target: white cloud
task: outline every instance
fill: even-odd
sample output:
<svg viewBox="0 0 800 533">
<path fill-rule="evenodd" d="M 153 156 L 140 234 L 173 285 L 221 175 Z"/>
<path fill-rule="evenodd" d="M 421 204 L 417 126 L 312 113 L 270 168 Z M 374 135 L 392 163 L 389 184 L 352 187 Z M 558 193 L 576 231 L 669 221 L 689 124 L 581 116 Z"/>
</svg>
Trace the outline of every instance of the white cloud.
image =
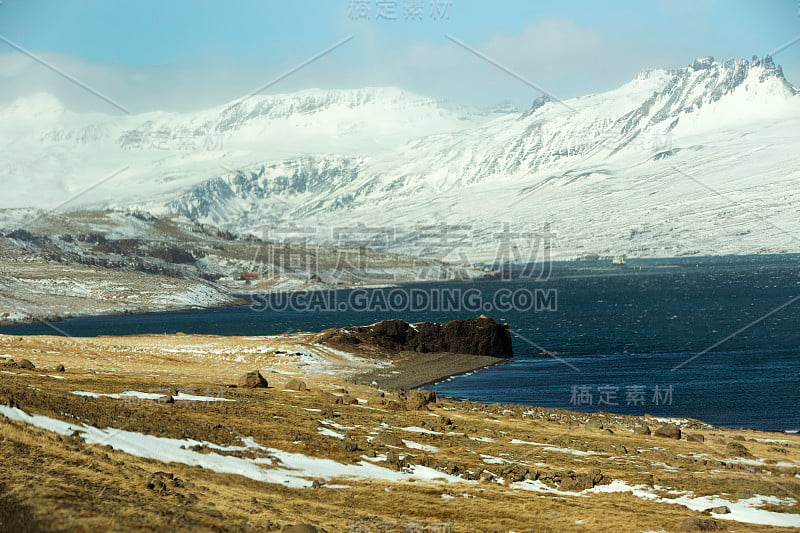
<svg viewBox="0 0 800 533">
<path fill-rule="evenodd" d="M 446 39 L 444 35 L 408 42 L 367 24 L 345 28 L 356 35 L 355 39 L 270 88 L 267 92 L 290 92 L 306 88 L 351 88 L 367 86 L 394 85 L 431 97 L 469 105 L 488 106 L 509 98 L 524 108 L 541 93 Z M 676 68 L 689 64 L 694 57 L 719 52 L 651 42 L 634 27 L 621 29 L 617 34 L 607 35 L 569 19 L 540 19 L 514 34 L 498 35 L 482 41 L 466 34 L 453 34 L 459 39 L 560 98 L 566 98 L 611 89 L 628 81 L 644 68 Z M 251 92 L 304 60 L 313 53 L 294 51 L 282 64 L 270 66 L 225 62 L 200 66 L 138 66 L 105 64 L 57 54 L 43 54 L 43 58 L 134 112 L 160 109 L 187 111 L 221 105 Z M 0 105 L 22 96 L 43 91 L 52 93 L 72 109 L 117 112 L 111 106 L 18 52 L 0 53 L 0 78 L 3 84 Z M 797 69 L 787 69 L 789 79 L 800 80 Z"/>
</svg>

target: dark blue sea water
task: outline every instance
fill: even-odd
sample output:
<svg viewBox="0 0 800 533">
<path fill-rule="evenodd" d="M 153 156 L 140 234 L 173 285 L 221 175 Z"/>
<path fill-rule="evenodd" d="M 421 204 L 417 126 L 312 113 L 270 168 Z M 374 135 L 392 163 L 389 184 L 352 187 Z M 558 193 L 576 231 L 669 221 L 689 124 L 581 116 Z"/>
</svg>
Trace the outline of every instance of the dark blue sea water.
<svg viewBox="0 0 800 533">
<path fill-rule="evenodd" d="M 466 291 L 488 303 L 500 292 L 556 290 L 557 310 L 489 310 L 489 316 L 508 322 L 514 334 L 515 357 L 507 363 L 432 386 L 439 394 L 487 402 L 519 403 L 586 411 L 604 411 L 674 417 L 690 416 L 718 425 L 773 430 L 800 430 L 800 300 L 789 304 L 746 329 L 742 329 L 800 295 L 800 255 L 632 260 L 624 268 L 598 262 L 556 263 L 548 280 L 538 281 L 528 278 L 455 283 L 431 283 L 403 288 L 431 294 L 436 291 Z M 481 309 L 432 310 L 430 304 L 420 309 L 401 311 L 380 308 L 381 297 L 371 303 L 380 307 L 372 310 L 337 309 L 356 293 L 342 291 L 336 294 L 336 311 L 265 310 L 259 313 L 248 307 L 169 313 L 73 319 L 56 323 L 59 328 L 75 336 L 176 332 L 233 335 L 256 335 L 364 324 L 387 318 L 442 321 L 477 316 Z M 0 334 L 54 334 L 53 330 L 41 324 L 0 328 Z M 272 308 L 287 303 L 275 301 Z M 366 297 L 356 300 L 363 306 Z"/>
</svg>

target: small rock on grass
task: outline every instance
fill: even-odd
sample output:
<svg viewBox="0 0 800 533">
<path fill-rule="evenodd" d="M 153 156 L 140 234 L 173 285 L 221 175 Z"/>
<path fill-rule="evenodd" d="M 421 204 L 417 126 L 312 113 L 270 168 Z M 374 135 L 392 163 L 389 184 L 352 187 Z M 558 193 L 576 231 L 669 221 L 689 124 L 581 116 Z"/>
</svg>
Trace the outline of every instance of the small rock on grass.
<svg viewBox="0 0 800 533">
<path fill-rule="evenodd" d="M 428 404 L 436 401 L 436 392 L 427 390 L 415 389 L 407 392 L 405 401 L 407 409 L 412 410 L 418 410 L 427 409 Z"/>
<path fill-rule="evenodd" d="M 248 373 L 241 377 L 239 381 L 238 386 L 244 388 L 268 388 L 268 382 L 262 375 L 259 371 L 255 370 Z"/>
<path fill-rule="evenodd" d="M 729 442 L 726 447 L 726 451 L 730 454 L 736 457 L 750 457 L 751 455 L 748 449 L 744 445 L 739 442 Z"/>
<path fill-rule="evenodd" d="M 306 382 L 299 380 L 295 379 L 291 379 L 286 383 L 285 388 L 289 390 L 299 391 L 303 391 L 307 390 Z"/>
<path fill-rule="evenodd" d="M 585 424 L 585 430 L 600 430 L 604 429 L 604 426 L 602 420 L 598 418 L 590 418 Z"/>
<path fill-rule="evenodd" d="M 374 443 L 383 445 L 387 446 L 400 447 L 404 447 L 404 442 L 400 438 L 395 435 L 388 433 L 382 433 L 378 435 L 373 439 Z"/>
<path fill-rule="evenodd" d="M 679 440 L 681 437 L 681 430 L 677 425 L 673 424 L 665 424 L 655 430 L 654 435 L 658 437 L 674 439 Z"/>
<path fill-rule="evenodd" d="M 358 450 L 358 446 L 356 442 L 349 439 L 345 439 L 340 442 L 340 448 L 346 452 L 354 452 Z"/>
</svg>

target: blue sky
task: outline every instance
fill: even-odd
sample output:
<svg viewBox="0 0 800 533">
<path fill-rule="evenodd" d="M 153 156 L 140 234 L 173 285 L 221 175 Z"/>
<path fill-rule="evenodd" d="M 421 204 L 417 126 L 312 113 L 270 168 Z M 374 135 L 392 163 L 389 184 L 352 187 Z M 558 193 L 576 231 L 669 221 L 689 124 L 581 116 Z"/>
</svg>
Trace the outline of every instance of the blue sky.
<svg viewBox="0 0 800 533">
<path fill-rule="evenodd" d="M 697 56 L 712 55 L 718 59 L 759 57 L 800 35 L 799 0 L 736 0 L 574 1 L 570 2 L 447 0 L 320 0 L 213 2 L 204 0 L 123 2 L 92 0 L 59 1 L 5 0 L 0 5 L 0 34 L 118 100 L 130 101 L 132 110 L 202 107 L 228 101 L 249 91 L 351 34 L 356 38 L 271 88 L 268 92 L 285 92 L 311 87 L 342 88 L 375 85 L 396 85 L 430 96 L 482 107 L 508 98 L 523 107 L 540 94 L 448 41 L 445 34 L 458 38 L 562 98 L 607 90 L 628 81 L 642 68 L 675 68 L 687 65 Z M 75 88 L 0 41 L 1 100 L 35 91 L 49 91 L 79 107 L 95 105 Z M 774 57 L 792 82 L 800 85 L 800 46 L 799 42 Z M 395 19 L 377 19 L 381 1 L 395 11 Z M 415 3 L 422 7 L 418 17 L 407 18 L 405 11 Z M 368 19 L 357 19 L 356 11 L 366 5 Z"/>
</svg>

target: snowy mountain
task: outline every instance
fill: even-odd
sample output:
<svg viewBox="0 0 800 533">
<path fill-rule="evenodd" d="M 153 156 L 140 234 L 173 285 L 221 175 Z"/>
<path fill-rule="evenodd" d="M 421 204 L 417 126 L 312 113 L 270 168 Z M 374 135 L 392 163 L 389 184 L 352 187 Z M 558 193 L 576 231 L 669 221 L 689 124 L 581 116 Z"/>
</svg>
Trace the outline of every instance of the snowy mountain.
<svg viewBox="0 0 800 533">
<path fill-rule="evenodd" d="M 12 184 L 9 205 L 47 205 L 41 191 L 50 191 L 50 205 L 126 165 L 127 171 L 81 198 L 83 205 L 137 208 L 181 215 L 241 232 L 256 232 L 267 238 L 296 238 L 331 244 L 361 244 L 454 260 L 535 259 L 545 227 L 557 257 L 628 254 L 638 256 L 796 251 L 800 240 L 798 179 L 800 175 L 800 94 L 770 58 L 721 62 L 702 57 L 683 69 L 644 71 L 617 90 L 561 101 L 539 98 L 524 113 L 504 104 L 482 114 L 391 88 L 348 91 L 308 91 L 287 95 L 259 96 L 191 115 L 160 113 L 121 118 L 72 114 L 44 95 L 0 109 L 0 131 L 14 140 L 0 150 L 0 176 Z"/>
</svg>

